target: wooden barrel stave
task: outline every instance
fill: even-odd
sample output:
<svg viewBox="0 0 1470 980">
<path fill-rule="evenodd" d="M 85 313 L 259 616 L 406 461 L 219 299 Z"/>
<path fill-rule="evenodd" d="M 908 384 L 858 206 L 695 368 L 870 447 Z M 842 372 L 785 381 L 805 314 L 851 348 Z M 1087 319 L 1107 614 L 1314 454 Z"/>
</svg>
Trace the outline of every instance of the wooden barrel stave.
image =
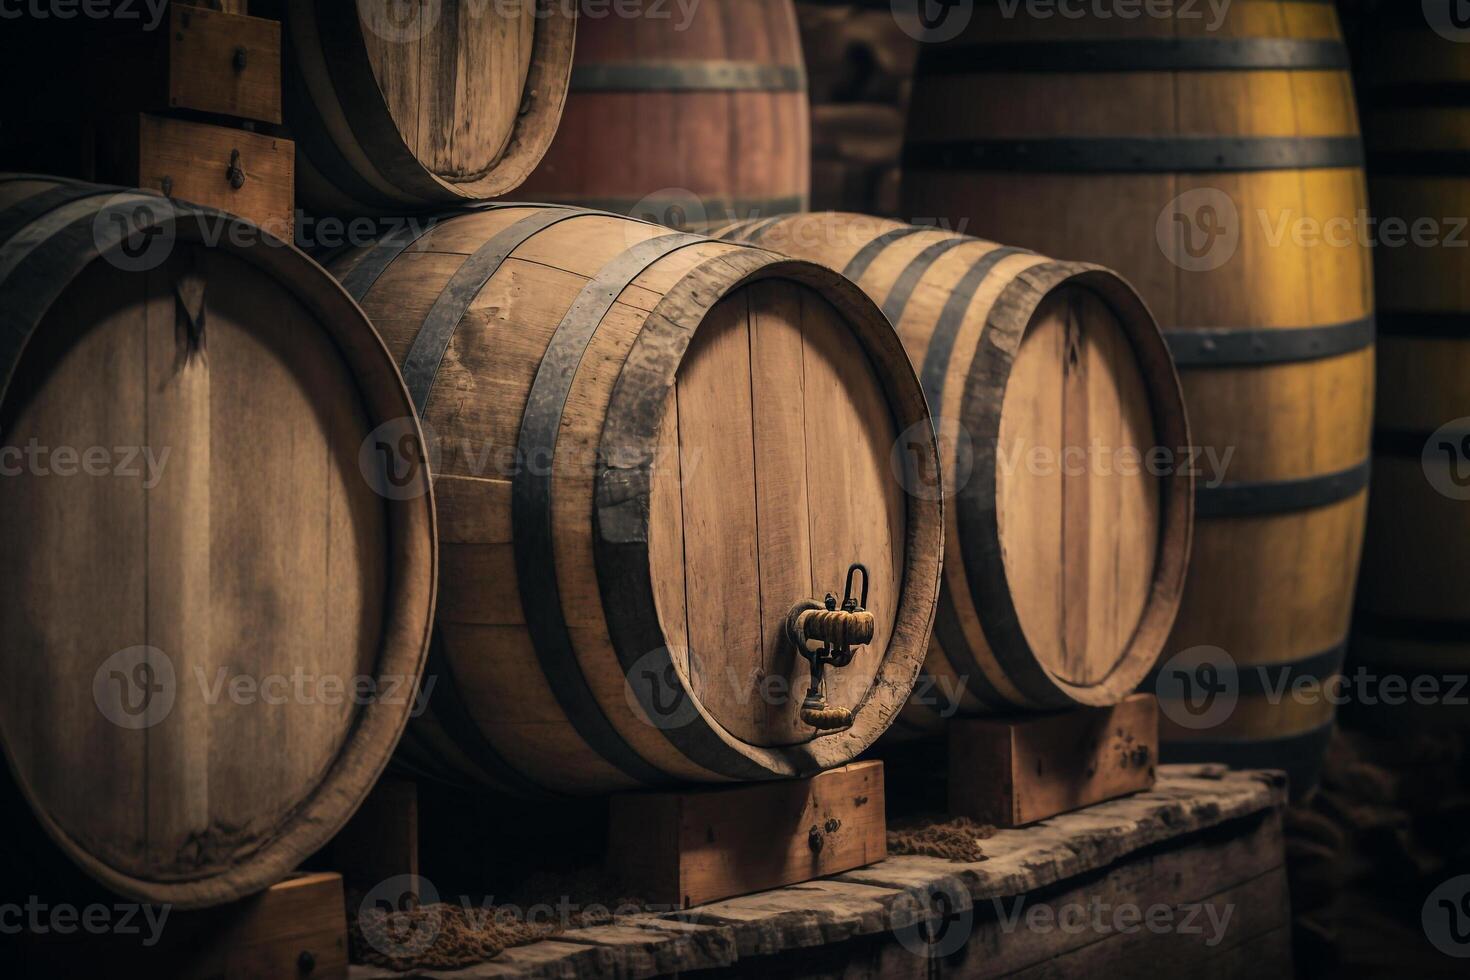
<svg viewBox="0 0 1470 980">
<path fill-rule="evenodd" d="M 297 251 L 233 217 L 130 191 L 26 177 L 0 177 L 0 290 L 5 296 L 6 436 L 60 446 L 168 447 L 151 487 L 133 480 L 47 479 L 35 472 L 4 480 L 6 536 L 30 555 L 5 604 L 16 683 L 0 708 L 5 753 L 16 784 L 53 840 L 92 877 L 121 894 L 192 908 L 232 901 L 275 883 L 340 829 L 382 770 L 407 719 L 428 639 L 435 580 L 434 520 L 427 484 L 403 499 L 380 498 L 360 467 L 359 446 L 380 423 L 415 431 L 402 383 L 373 331 L 339 287 Z M 68 670 L 89 677 L 115 655 L 147 645 L 148 684 L 166 705 L 136 725 L 114 720 L 94 684 L 57 682 Z M 370 677 L 408 693 L 359 705 L 276 697 L 268 679 L 298 671 L 313 679 Z M 175 236 L 150 268 L 120 244 L 122 226 Z M 260 683 L 261 701 L 239 703 L 211 687 L 242 673 Z M 296 487 L 289 501 L 251 491 L 261 484 Z M 87 784 L 57 777 L 100 762 Z M 56 554 L 70 555 L 64 576 L 45 565 Z M 56 732 L 43 742 L 32 739 L 43 716 Z M 96 807 L 100 779 L 112 805 Z M 78 705 L 67 689 L 79 688 L 90 700 Z"/>
<path fill-rule="evenodd" d="M 506 205 L 439 223 L 376 272 L 371 249 L 342 257 L 334 271 L 359 292 L 423 402 L 426 429 L 440 436 L 439 492 L 446 583 L 439 624 L 444 669 L 435 678 L 463 710 L 459 719 L 434 716 L 405 751 L 422 763 L 450 741 L 458 747 L 438 762 L 456 778 L 569 794 L 670 782 L 767 778 L 842 762 L 878 735 L 903 701 L 925 646 L 938 567 L 933 550 L 939 547 L 937 511 L 881 484 L 897 418 L 923 418 L 922 397 L 891 331 L 851 287 L 827 273 L 741 246 L 708 241 L 650 224 L 573 208 Z M 795 718 L 800 696 L 768 704 L 731 680 L 761 648 L 762 671 L 803 676 L 779 628 L 789 603 L 754 600 L 748 583 L 759 579 L 762 594 L 808 595 L 818 580 L 838 589 L 847 562 L 860 557 L 876 577 L 870 609 L 878 615 L 878 635 L 827 687 L 838 703 L 863 704 L 857 731 L 817 738 Z M 789 515 L 770 501 L 805 499 L 808 470 L 844 472 L 854 504 L 811 510 L 812 557 L 798 546 L 791 570 L 767 555 Z M 656 726 L 626 680 L 650 654 L 674 671 L 699 717 L 675 728 Z M 755 492 L 762 546 L 746 540 L 733 551 L 716 524 L 740 521 L 740 507 L 717 492 L 751 468 L 770 474 Z M 437 371 L 419 388 L 413 361 L 434 316 L 452 325 Z M 796 428 L 781 395 L 794 389 L 823 409 L 823 428 Z M 630 533 L 625 508 L 600 502 L 610 486 L 642 503 Z M 852 521 L 848 510 L 871 498 L 887 509 L 878 522 Z M 607 461 L 660 456 L 674 465 L 607 469 Z M 854 336 L 868 356 L 838 374 L 824 373 L 851 356 Z M 592 533 L 606 514 L 617 515 L 618 538 Z M 682 577 L 658 573 L 681 565 L 699 591 L 685 597 Z M 733 417 L 755 427 L 755 442 L 727 429 Z M 684 541 L 680 518 L 706 530 Z M 711 448 L 684 468 L 691 445 Z M 717 299 L 732 293 L 758 314 Z"/>
<path fill-rule="evenodd" d="M 1161 337 L 1130 290 L 1106 273 L 964 236 L 857 215 L 810 215 L 738 222 L 721 230 L 722 235 L 821 262 L 853 278 L 889 315 L 917 368 L 947 445 L 944 466 L 953 475 L 961 467 L 959 442 L 944 434 L 945 419 L 959 419 L 974 440 L 977 474 L 956 492 L 956 518 L 946 521 L 946 546 L 945 583 L 921 688 L 903 711 L 903 731 L 931 731 L 957 710 L 966 714 L 1112 702 L 1129 693 L 1152 664 L 1177 604 L 1188 541 L 1189 480 L 1183 476 L 1133 498 L 1141 508 L 1109 522 L 1080 521 L 1093 535 L 1100 526 L 1122 523 L 1140 534 L 1129 554 L 1141 557 L 1140 576 L 1096 610 L 1115 617 L 1112 631 L 1096 628 L 1063 638 L 1057 624 L 1065 617 L 1035 576 L 1056 572 L 1064 563 L 1018 557 L 1032 545 L 1049 554 L 1041 540 L 1013 547 L 1009 559 L 997 562 L 995 542 L 1011 528 L 1050 526 L 1031 502 L 1044 498 L 1060 508 L 1061 490 L 1015 480 L 983 462 L 1019 443 L 1028 414 L 1027 395 L 1061 388 L 1059 334 L 1051 333 L 1059 306 L 1096 303 L 1103 314 L 1128 322 L 1129 353 L 1096 374 L 1129 373 L 1135 356 L 1153 375 L 1133 380 L 1133 390 L 1146 393 L 1160 419 L 1128 439 L 1186 440 L 1182 403 Z M 979 350 L 1008 350 L 1006 363 L 983 367 Z M 1111 641 L 1110 649 L 1095 652 L 1087 646 L 1096 635 Z M 1099 554 L 1120 549 L 1119 541 L 1101 540 Z M 1000 526 L 985 527 L 985 513 L 1001 515 Z M 1006 393 L 996 405 L 995 387 Z M 983 498 L 977 508 L 965 496 Z M 1083 671 L 1068 681 L 1066 671 Z"/>
<path fill-rule="evenodd" d="M 567 105 L 555 143 L 525 185 L 525 195 L 546 201 L 569 202 L 660 221 L 678 227 L 699 227 L 736 217 L 804 210 L 809 196 L 810 143 L 805 72 L 793 5 L 789 0 L 731 0 L 692 8 L 687 22 L 655 17 L 583 19 Z"/>
<path fill-rule="evenodd" d="M 1009 20 L 980 10 L 968 35 L 921 56 L 909 137 L 906 207 L 909 213 L 973 219 L 977 230 L 1046 251 L 1102 260 L 1126 274 L 1148 300 L 1178 356 L 1195 442 L 1220 454 L 1235 447 L 1223 486 L 1201 479 L 1193 575 L 1167 655 L 1202 644 L 1225 647 L 1245 675 L 1259 666 L 1321 666 L 1320 654 L 1342 648 L 1357 564 L 1367 473 L 1365 453 L 1372 403 L 1372 283 L 1362 231 L 1367 202 L 1354 103 L 1335 12 L 1329 4 L 1250 1 L 1232 5 L 1215 31 L 1187 18 Z M 1216 267 L 1190 266 L 1190 256 L 1208 258 L 1211 240 L 1181 239 L 1202 229 L 1159 227 L 1177 198 L 1193 192 L 1195 204 L 1232 208 L 1239 240 L 1230 259 Z M 1202 733 L 1164 722 L 1172 752 L 1202 758 L 1230 743 L 1242 759 L 1266 714 L 1243 703 L 1231 719 Z M 1320 717 L 1301 715 L 1302 761 L 1323 744 Z M 1258 761 L 1267 765 L 1283 746 L 1261 743 Z M 1318 245 L 1295 237 L 1299 227 L 1315 227 Z M 1321 245 L 1323 235 L 1337 235 L 1342 245 Z"/>
<path fill-rule="evenodd" d="M 285 68 L 287 121 L 298 143 L 298 193 L 305 204 L 320 212 L 346 214 L 401 212 L 502 196 L 518 187 L 541 158 L 554 135 L 563 108 L 577 18 L 576 6 L 556 4 L 542 11 L 527 3 L 513 14 L 489 6 L 451 0 L 421 8 L 413 21 L 398 23 L 386 7 L 287 0 L 285 21 L 290 44 Z M 438 86 L 431 94 L 420 89 L 430 82 Z"/>
</svg>

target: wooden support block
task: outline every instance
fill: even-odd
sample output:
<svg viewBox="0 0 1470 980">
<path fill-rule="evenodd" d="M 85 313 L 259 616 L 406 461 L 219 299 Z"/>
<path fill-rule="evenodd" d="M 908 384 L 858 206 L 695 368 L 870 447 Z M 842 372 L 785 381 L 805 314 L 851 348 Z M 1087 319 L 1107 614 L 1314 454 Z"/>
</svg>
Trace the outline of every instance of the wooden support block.
<svg viewBox="0 0 1470 980">
<path fill-rule="evenodd" d="M 117 23 L 126 32 L 100 38 L 86 64 L 101 108 L 113 111 L 187 110 L 275 124 L 282 123 L 281 24 L 274 21 L 174 2 L 164 14 L 164 23 L 149 31 L 128 20 Z"/>
<path fill-rule="evenodd" d="M 410 876 L 416 880 L 419 874 L 419 819 L 417 787 L 413 781 L 384 777 L 373 789 L 356 813 L 336 836 L 331 846 L 332 863 L 342 874 L 346 888 L 367 892 L 391 877 Z"/>
<path fill-rule="evenodd" d="M 730 897 L 810 880 L 868 865 L 886 858 L 886 821 L 882 762 L 859 762 L 805 779 L 712 789 L 621 794 L 611 800 L 608 866 L 641 900 L 684 909 Z"/>
<path fill-rule="evenodd" d="M 203 911 L 189 912 L 153 909 L 151 919 L 141 913 L 131 918 L 138 931 L 129 933 L 48 935 L 34 936 L 24 953 L 26 961 L 18 975 L 154 977 L 168 976 L 185 980 L 249 980 L 278 977 L 345 978 L 348 973 L 347 926 L 341 876 L 334 873 L 298 874 L 247 900 Z"/>
<path fill-rule="evenodd" d="M 241 130 L 145 114 L 113 118 L 104 127 L 106 136 L 98 142 L 97 180 L 163 192 L 171 198 L 205 205 L 245 217 L 286 242 L 292 240 L 294 220 L 294 143 L 289 140 Z M 231 180 L 232 162 L 244 175 L 237 188 Z"/>
<path fill-rule="evenodd" d="M 1041 715 L 958 720 L 950 726 L 949 811 L 1001 827 L 1018 827 L 1126 794 L 1153 787 L 1159 745 L 1157 700 L 1153 695 L 1135 694 L 1114 707 L 1081 709 Z"/>
</svg>

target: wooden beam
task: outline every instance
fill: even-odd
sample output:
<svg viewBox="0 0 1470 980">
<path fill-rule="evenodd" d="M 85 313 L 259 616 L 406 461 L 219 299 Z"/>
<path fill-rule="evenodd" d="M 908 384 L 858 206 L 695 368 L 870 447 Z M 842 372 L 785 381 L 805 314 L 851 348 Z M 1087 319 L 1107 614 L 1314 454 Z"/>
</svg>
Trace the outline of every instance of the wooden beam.
<svg viewBox="0 0 1470 980">
<path fill-rule="evenodd" d="M 731 788 L 624 794 L 612 798 L 607 866 L 639 897 L 653 904 L 682 909 L 725 898 L 796 883 L 868 865 L 886 858 L 886 821 L 882 762 L 859 762 L 806 779 L 762 783 Z"/>
<path fill-rule="evenodd" d="M 1153 695 L 1137 694 L 1110 708 L 1084 709 L 1042 715 L 956 720 L 950 727 L 949 811 L 1001 827 L 1021 826 L 1153 786 L 1158 755 L 1158 703 Z"/>
</svg>

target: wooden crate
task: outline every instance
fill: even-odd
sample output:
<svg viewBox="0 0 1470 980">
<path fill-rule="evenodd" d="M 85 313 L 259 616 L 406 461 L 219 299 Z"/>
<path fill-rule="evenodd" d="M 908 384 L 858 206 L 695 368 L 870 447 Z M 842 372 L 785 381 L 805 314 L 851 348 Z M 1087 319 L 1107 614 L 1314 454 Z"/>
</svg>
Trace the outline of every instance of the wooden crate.
<svg viewBox="0 0 1470 980">
<path fill-rule="evenodd" d="M 96 44 L 87 70 L 98 82 L 94 89 L 103 108 L 118 111 L 153 111 L 184 110 L 276 124 L 282 123 L 281 24 L 275 21 L 175 3 L 166 10 L 164 23 L 153 31 L 132 30 Z"/>
<path fill-rule="evenodd" d="M 98 180 L 159 191 L 172 198 L 209 206 L 246 217 L 286 242 L 292 239 L 294 220 L 294 144 L 289 140 L 249 131 L 148 114 L 113 117 L 104 126 L 104 137 L 98 141 Z M 231 179 L 233 167 L 239 167 L 239 178 Z"/>
</svg>

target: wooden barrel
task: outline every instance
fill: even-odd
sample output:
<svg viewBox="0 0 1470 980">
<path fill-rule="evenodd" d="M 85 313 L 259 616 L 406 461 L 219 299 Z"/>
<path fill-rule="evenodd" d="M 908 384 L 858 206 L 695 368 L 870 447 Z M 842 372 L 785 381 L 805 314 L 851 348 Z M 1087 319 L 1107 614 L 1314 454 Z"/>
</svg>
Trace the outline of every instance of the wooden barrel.
<svg viewBox="0 0 1470 980">
<path fill-rule="evenodd" d="M 932 478 L 939 459 L 920 386 L 891 327 L 858 288 L 823 267 L 602 212 L 555 206 L 507 205 L 433 224 L 417 238 L 392 238 L 340 258 L 331 268 L 371 314 L 402 367 L 441 460 L 436 472 L 443 568 L 430 712 L 410 729 L 403 756 L 413 766 L 519 793 L 589 793 L 682 781 L 715 782 L 807 774 L 849 761 L 886 729 L 909 695 L 928 644 L 939 586 L 942 502 L 904 493 L 905 463 Z M 809 672 L 783 626 L 795 603 L 844 592 L 851 564 L 865 564 L 874 635 L 847 666 L 827 668 L 828 708 L 856 713 L 846 731 L 819 733 L 800 718 Z M 902 433 L 911 455 L 895 459 L 892 449 Z"/>
<path fill-rule="evenodd" d="M 1007 17 L 994 5 L 977 5 L 967 29 L 951 41 L 922 46 L 906 145 L 904 205 L 907 214 L 968 221 L 970 231 L 1070 258 L 1106 262 L 1136 285 L 1163 327 L 1181 372 L 1192 432 L 1201 449 L 1192 573 L 1165 659 L 1205 646 L 1226 651 L 1212 682 L 1237 692 L 1239 710 L 1199 728 L 1186 706 L 1162 687 L 1167 757 L 1278 766 L 1295 770 L 1299 789 L 1312 779 L 1334 717 L 1331 701 L 1275 697 L 1280 681 L 1325 680 L 1338 673 L 1344 651 L 1365 517 L 1373 379 L 1371 270 L 1361 234 L 1366 198 L 1356 111 L 1337 16 L 1330 2 L 1240 0 L 1217 12 L 1178 3 L 1167 17 Z"/>
<path fill-rule="evenodd" d="M 0 652 L 0 736 L 12 778 L 51 838 L 91 876 L 124 896 L 189 908 L 231 901 L 273 885 L 331 839 L 383 772 L 409 715 L 429 644 L 437 564 L 433 508 L 411 403 L 379 336 L 337 283 L 304 255 L 238 218 L 134 191 L 10 174 L 0 178 L 0 468 L 0 534 L 11 556 L 0 603 L 7 639 Z M 378 465 L 376 444 L 392 440 L 397 488 Z"/>
<path fill-rule="evenodd" d="M 792 0 L 725 0 L 670 8 L 670 16 L 582 18 L 567 107 L 554 143 L 525 185 L 523 195 L 541 200 L 576 203 L 686 228 L 748 217 L 804 210 L 809 196 L 810 141 L 805 68 Z"/>
<path fill-rule="evenodd" d="M 287 46 L 284 68 L 286 122 L 297 144 L 297 192 L 304 207 L 334 214 L 399 213 L 502 196 L 520 185 L 545 153 L 561 118 L 571 64 L 578 5 L 554 0 L 528 0 L 503 3 L 449 0 L 404 4 L 382 0 L 276 0 L 283 4 Z"/>
<path fill-rule="evenodd" d="M 1466 607 L 1466 583 L 1470 581 L 1470 389 L 1470 292 L 1465 283 L 1470 240 L 1464 221 L 1470 210 L 1470 53 L 1463 28 L 1444 35 L 1428 28 L 1418 6 L 1367 23 L 1372 45 L 1360 58 L 1370 194 L 1381 238 L 1374 253 L 1380 328 L 1374 443 L 1374 476 L 1351 659 L 1375 698 L 1353 704 L 1353 720 L 1397 730 L 1410 725 L 1467 725 L 1465 677 L 1470 668 L 1470 614 Z"/>
<path fill-rule="evenodd" d="M 1133 692 L 1158 657 L 1178 609 L 1189 551 L 1193 482 L 1185 467 L 1148 465 L 1154 446 L 1173 452 L 1190 444 L 1179 383 L 1158 327 L 1131 287 L 1111 272 L 939 230 L 851 214 L 812 214 L 737 224 L 722 234 L 826 265 L 855 281 L 890 317 L 919 373 L 943 445 L 943 480 L 935 495 L 948 498 L 944 584 L 926 672 L 903 717 L 904 729 L 934 730 L 950 715 L 1112 704 Z"/>
</svg>

